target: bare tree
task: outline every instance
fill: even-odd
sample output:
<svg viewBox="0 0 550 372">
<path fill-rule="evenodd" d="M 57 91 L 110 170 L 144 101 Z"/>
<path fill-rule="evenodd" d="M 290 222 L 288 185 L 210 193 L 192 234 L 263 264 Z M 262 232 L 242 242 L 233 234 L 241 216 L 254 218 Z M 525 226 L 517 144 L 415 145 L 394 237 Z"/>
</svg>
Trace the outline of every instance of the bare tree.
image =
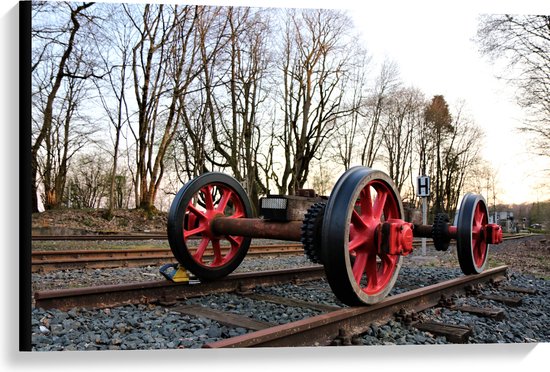
<svg viewBox="0 0 550 372">
<path fill-rule="evenodd" d="M 202 173 L 213 170 L 215 166 L 224 167 L 228 165 L 223 163 L 223 156 L 215 151 L 215 144 L 218 140 L 215 126 L 220 125 L 216 96 L 216 90 L 223 86 L 223 77 L 227 69 L 220 60 L 220 55 L 228 40 L 226 32 L 229 23 L 223 8 L 209 7 L 198 7 L 196 11 L 196 17 L 193 29 L 186 37 L 186 46 L 185 50 L 189 57 L 187 76 L 191 77 L 186 88 L 187 93 L 179 95 L 180 119 L 184 126 L 177 132 L 176 140 L 172 149 L 172 154 L 176 173 L 180 183 L 184 183 L 188 180 Z"/>
<path fill-rule="evenodd" d="M 261 134 L 261 125 L 260 118 L 264 103 L 267 97 L 267 80 L 266 76 L 272 64 L 269 44 L 271 28 L 269 14 L 264 11 L 252 11 L 242 8 L 229 8 L 229 18 L 231 34 L 229 59 L 231 68 L 230 82 L 227 86 L 231 97 L 231 120 L 232 135 L 227 137 L 234 139 L 229 143 L 238 150 L 239 169 L 232 169 L 235 174 L 241 174 L 241 178 L 254 206 L 258 203 L 259 195 L 265 193 L 266 188 L 259 176 L 258 156 Z"/>
<path fill-rule="evenodd" d="M 104 198 L 106 198 L 109 192 L 109 182 L 110 170 L 105 166 L 107 160 L 102 151 L 81 155 L 75 162 L 76 165 L 70 175 L 68 182 L 68 189 L 65 202 L 68 207 L 80 209 L 85 208 L 99 208 Z"/>
<path fill-rule="evenodd" d="M 71 59 L 75 50 L 76 39 L 80 29 L 82 20 L 86 16 L 85 11 L 94 3 L 83 3 L 77 6 L 70 3 L 51 4 L 53 8 L 48 8 L 50 4 L 37 3 L 33 15 L 33 37 L 38 47 L 33 48 L 33 79 L 36 85 L 33 89 L 33 104 L 36 109 L 33 113 L 33 120 L 35 120 L 34 141 L 31 148 L 31 204 L 32 212 L 38 212 L 38 201 L 37 197 L 39 164 L 39 152 L 48 135 L 60 133 L 53 128 L 55 102 L 61 89 L 63 81 L 69 76 L 76 78 L 82 78 L 86 76 L 77 76 L 77 71 L 70 69 Z M 63 189 L 66 171 L 68 154 L 64 153 L 60 163 L 60 176 L 56 181 L 52 181 L 52 169 L 48 169 L 52 163 L 48 161 L 43 165 L 47 168 L 42 171 L 46 180 L 46 208 L 56 207 L 61 199 L 58 195 Z M 40 17 L 44 16 L 43 11 L 56 12 L 60 17 L 65 12 L 70 20 L 67 25 L 52 26 L 42 23 Z M 70 119 L 75 110 L 75 106 L 66 108 L 66 118 Z M 52 156 L 51 141 L 46 144 L 48 156 Z M 63 133 L 68 133 L 70 123 L 66 121 Z M 75 93 L 76 82 L 72 83 L 73 90 L 66 98 Z M 63 144 L 67 145 L 67 141 L 63 140 Z M 88 70 L 85 75 L 90 75 Z"/>
<path fill-rule="evenodd" d="M 46 132 L 43 149 L 44 156 L 38 158 L 39 170 L 44 187 L 44 195 L 43 202 L 45 209 L 55 209 L 61 205 L 71 158 L 83 147 L 89 142 L 89 136 L 93 130 L 88 129 L 88 119 L 80 116 L 78 109 L 88 92 L 85 88 L 85 81 L 71 78 L 67 82 L 65 97 L 57 97 L 57 114 L 53 116 L 49 127 Z"/>
<path fill-rule="evenodd" d="M 358 156 L 358 151 L 362 146 L 360 135 L 363 117 L 360 110 L 362 105 L 365 101 L 366 96 L 367 74 L 367 69 L 370 59 L 365 49 L 358 47 L 356 51 L 356 61 L 351 68 L 347 84 L 347 91 L 351 93 L 349 98 L 345 97 L 350 101 L 345 103 L 350 114 L 342 117 L 338 121 L 336 132 L 331 143 L 334 153 L 332 157 L 346 169 L 350 168 L 351 164 Z"/>
<path fill-rule="evenodd" d="M 282 105 L 284 114 L 282 132 L 278 138 L 284 149 L 285 162 L 278 186 L 279 192 L 292 194 L 298 189 L 303 187 L 308 175 L 310 162 L 318 153 L 321 146 L 336 128 L 335 124 L 338 117 L 343 114 L 341 105 L 344 93 L 342 76 L 346 73 L 353 47 L 350 35 L 352 22 L 344 13 L 331 10 L 303 10 L 299 11 L 289 10 L 286 14 L 287 20 L 284 30 L 282 52 L 280 60 L 283 79 Z"/>
<path fill-rule="evenodd" d="M 398 70 L 397 65 L 394 61 L 385 60 L 381 67 L 380 73 L 376 81 L 373 93 L 367 99 L 363 106 L 362 115 L 365 119 L 361 132 L 364 142 L 361 154 L 361 164 L 371 168 L 377 158 L 382 141 L 381 132 L 382 122 L 381 122 L 384 112 L 386 101 L 389 96 L 397 87 L 399 83 L 398 76 Z"/>
<path fill-rule="evenodd" d="M 411 156 L 411 162 L 418 161 L 418 173 L 431 176 L 431 194 L 430 198 L 431 214 L 443 212 L 453 215 L 467 181 L 476 170 L 476 163 L 480 161 L 479 156 L 480 142 L 483 136 L 480 128 L 475 125 L 471 119 L 464 114 L 464 103 L 458 103 L 453 115 L 443 96 L 434 96 L 430 102 L 425 104 L 414 130 L 414 150 Z M 415 185 L 411 185 L 412 190 Z"/>
<path fill-rule="evenodd" d="M 212 155 L 206 154 L 210 161 L 222 167 L 229 167 L 237 180 L 242 182 L 255 206 L 260 193 L 265 193 L 265 187 L 262 180 L 259 176 L 258 153 L 261 140 L 261 112 L 267 97 L 266 78 L 271 61 L 268 43 L 270 36 L 270 17 L 267 11 L 248 8 L 229 8 L 214 15 L 219 19 L 216 27 L 209 26 L 209 30 L 220 30 L 217 34 L 211 35 L 209 41 L 206 37 L 201 39 L 201 51 L 208 47 L 219 55 L 207 59 L 207 54 L 203 53 L 203 67 L 207 108 L 210 115 L 209 127 L 216 155 L 221 156 L 221 161 L 217 162 Z"/>
<path fill-rule="evenodd" d="M 435 95 L 430 104 L 425 108 L 424 115 L 425 120 L 429 127 L 432 133 L 433 146 L 435 165 L 434 169 L 435 173 L 432 184 L 435 198 L 434 203 L 435 213 L 444 211 L 443 189 L 444 187 L 444 169 L 442 161 L 444 141 L 449 133 L 453 133 L 452 118 L 449 110 L 448 105 L 443 96 Z"/>
<path fill-rule="evenodd" d="M 195 49 L 190 46 L 200 7 L 184 6 L 145 5 L 139 19 L 134 16 L 129 6 L 125 6 L 126 13 L 132 20 L 141 36 L 132 51 L 132 65 L 135 95 L 138 107 L 138 129 L 133 133 L 136 143 L 137 165 L 135 193 L 137 206 L 149 212 L 155 210 L 154 201 L 162 180 L 165 156 L 179 126 L 181 115 L 181 98 L 199 72 L 195 69 Z"/>
<path fill-rule="evenodd" d="M 474 161 L 469 168 L 469 173 L 464 184 L 464 189 L 468 191 L 484 194 L 489 205 L 493 204 L 493 213 L 497 200 L 499 191 L 498 178 L 498 171 L 492 167 L 490 163 L 484 160 Z"/>
<path fill-rule="evenodd" d="M 449 134 L 443 145 L 441 157 L 443 162 L 441 175 L 443 180 L 437 183 L 442 184 L 442 210 L 452 215 L 458 204 L 465 182 L 475 163 L 479 161 L 479 155 L 480 143 L 483 136 L 479 127 L 475 126 L 463 113 L 463 104 L 459 104 L 455 111 L 454 117 L 452 125 L 453 129 Z"/>
<path fill-rule="evenodd" d="M 109 71 L 104 81 L 97 81 L 96 87 L 101 106 L 104 110 L 107 120 L 114 132 L 111 136 L 112 146 L 107 146 L 104 150 L 112 154 L 112 165 L 111 170 L 108 203 L 106 216 L 109 220 L 112 216 L 114 207 L 123 205 L 120 195 L 121 179 L 118 175 L 121 140 L 124 126 L 130 122 L 130 112 L 126 96 L 130 83 L 131 51 L 131 44 L 134 37 L 130 21 L 119 4 L 107 4 L 101 8 L 104 12 L 103 17 L 110 23 L 110 27 L 101 27 L 99 31 L 95 36 L 97 54 L 101 60 L 105 70 Z M 104 48 L 105 43 L 110 43 L 111 48 Z"/>
<path fill-rule="evenodd" d="M 425 100 L 424 96 L 418 89 L 412 88 L 402 88 L 392 93 L 387 99 L 386 110 L 387 121 L 382 130 L 383 146 L 385 150 L 385 163 L 390 177 L 394 182 L 400 194 L 411 175 L 412 169 L 412 154 L 414 146 L 414 131 L 423 120 L 423 111 Z"/>
<path fill-rule="evenodd" d="M 505 15 L 485 15 L 480 18 L 477 35 L 477 39 L 481 53 L 495 59 L 507 60 L 508 68 L 505 74 L 505 79 L 518 87 L 517 102 L 534 116 L 520 128 L 524 132 L 534 134 L 535 153 L 550 158 L 550 15 Z"/>
</svg>

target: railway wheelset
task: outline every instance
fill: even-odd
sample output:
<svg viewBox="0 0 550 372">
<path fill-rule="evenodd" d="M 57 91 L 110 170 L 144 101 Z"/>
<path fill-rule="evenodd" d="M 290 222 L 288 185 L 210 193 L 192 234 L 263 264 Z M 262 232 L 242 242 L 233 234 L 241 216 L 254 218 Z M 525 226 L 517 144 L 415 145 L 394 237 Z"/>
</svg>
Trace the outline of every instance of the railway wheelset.
<svg viewBox="0 0 550 372">
<path fill-rule="evenodd" d="M 446 214 L 437 214 L 432 225 L 419 225 L 405 221 L 402 202 L 392 181 L 384 172 L 360 166 L 349 169 L 340 177 L 329 198 L 322 198 L 306 191 L 299 196 L 270 195 L 260 199 L 259 218 L 254 218 L 251 204 L 245 191 L 238 181 L 230 176 L 219 172 L 206 173 L 191 180 L 182 187 L 173 200 L 169 214 L 167 231 L 171 250 L 181 266 L 189 271 L 202 281 L 210 281 L 222 278 L 235 270 L 246 256 L 252 238 L 276 239 L 302 242 L 306 256 L 312 261 L 323 265 L 330 288 L 340 301 L 351 306 L 378 303 L 389 293 L 395 283 L 404 257 L 413 251 L 413 237 L 432 238 L 437 250 L 447 250 L 451 240 L 456 240 L 457 254 L 461 269 L 465 275 L 480 274 L 486 266 L 490 244 L 498 244 L 503 240 L 500 225 L 488 223 L 487 204 L 482 196 L 469 193 L 463 197 L 454 226 Z"/>
</svg>

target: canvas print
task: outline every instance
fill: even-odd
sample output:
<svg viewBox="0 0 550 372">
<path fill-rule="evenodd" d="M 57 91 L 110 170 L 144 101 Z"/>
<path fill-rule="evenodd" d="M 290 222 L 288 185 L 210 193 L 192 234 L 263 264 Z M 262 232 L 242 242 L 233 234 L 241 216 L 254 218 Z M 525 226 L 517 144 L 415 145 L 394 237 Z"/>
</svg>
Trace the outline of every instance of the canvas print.
<svg viewBox="0 0 550 372">
<path fill-rule="evenodd" d="M 499 344 L 548 343 L 550 273 L 549 122 L 550 114 L 550 16 L 526 14 L 480 14 L 455 5 L 456 13 L 423 14 L 410 4 L 402 11 L 369 5 L 346 9 L 310 6 L 290 8 L 166 3 L 107 3 L 31 1 L 28 8 L 30 23 L 29 103 L 31 107 L 29 155 L 32 225 L 31 256 L 31 348 L 32 352 L 327 346 Z"/>
</svg>

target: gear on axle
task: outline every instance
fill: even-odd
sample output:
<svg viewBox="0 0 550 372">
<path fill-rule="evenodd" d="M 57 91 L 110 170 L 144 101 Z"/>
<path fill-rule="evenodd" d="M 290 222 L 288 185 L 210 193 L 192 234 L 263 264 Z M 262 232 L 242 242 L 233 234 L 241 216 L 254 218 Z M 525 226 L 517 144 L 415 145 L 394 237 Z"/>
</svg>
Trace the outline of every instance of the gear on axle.
<svg viewBox="0 0 550 372">
<path fill-rule="evenodd" d="M 309 207 L 304 217 L 301 229 L 301 243 L 303 244 L 305 255 L 312 263 L 323 264 L 321 256 L 321 231 L 326 203 L 322 202 L 318 202 Z"/>
<path fill-rule="evenodd" d="M 451 240 L 449 233 L 449 216 L 445 213 L 437 213 L 434 219 L 434 222 L 432 226 L 432 236 L 435 247 L 437 251 L 447 251 Z"/>
</svg>

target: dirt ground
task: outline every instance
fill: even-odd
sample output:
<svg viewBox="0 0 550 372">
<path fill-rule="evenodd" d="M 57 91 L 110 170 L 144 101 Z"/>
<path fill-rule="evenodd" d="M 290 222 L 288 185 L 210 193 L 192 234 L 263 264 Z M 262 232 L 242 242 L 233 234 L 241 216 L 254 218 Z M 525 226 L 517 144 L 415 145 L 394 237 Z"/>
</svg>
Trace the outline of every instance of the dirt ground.
<svg viewBox="0 0 550 372">
<path fill-rule="evenodd" d="M 105 210 L 83 210 L 65 209 L 63 210 L 48 211 L 32 214 L 32 224 L 33 234 L 43 234 L 62 235 L 71 233 L 78 234 L 102 234 L 125 233 L 136 233 L 151 232 L 166 233 L 167 213 L 159 212 L 149 217 L 143 210 L 114 210 L 112 219 L 105 219 Z"/>
</svg>

